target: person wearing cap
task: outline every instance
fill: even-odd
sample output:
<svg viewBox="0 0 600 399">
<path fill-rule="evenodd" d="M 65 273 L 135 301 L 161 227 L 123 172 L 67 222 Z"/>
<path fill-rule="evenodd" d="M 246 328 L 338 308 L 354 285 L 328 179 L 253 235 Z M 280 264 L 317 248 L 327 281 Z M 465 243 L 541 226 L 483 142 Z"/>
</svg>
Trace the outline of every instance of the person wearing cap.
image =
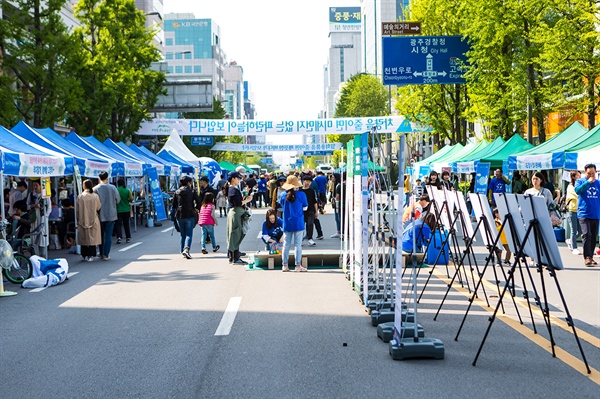
<svg viewBox="0 0 600 399">
<path fill-rule="evenodd" d="M 247 180 L 246 178 L 246 183 L 247 191 L 255 193 L 254 189 L 257 185 L 257 182 L 255 178 L 253 173 L 249 173 Z M 249 205 L 250 207 L 257 208 L 256 204 L 256 200 L 253 194 L 253 198 Z"/>
<path fill-rule="evenodd" d="M 253 194 L 251 193 L 244 199 L 239 187 L 242 176 L 237 172 L 231 172 L 228 177 L 229 188 L 228 189 L 228 199 L 229 207 L 227 223 L 227 234 L 228 258 L 230 264 L 248 264 L 240 258 L 241 254 L 239 248 L 242 241 L 245 236 L 243 229 L 243 222 L 242 218 L 245 211 L 245 205 L 252 200 Z"/>
<path fill-rule="evenodd" d="M 302 185 L 295 175 L 289 175 L 282 187 L 285 191 L 281 195 L 279 200 L 281 204 L 283 212 L 283 218 L 284 244 L 282 254 L 282 272 L 289 272 L 288 262 L 290 249 L 292 245 L 295 247 L 295 271 L 304 272 L 308 270 L 302 266 L 302 241 L 305 229 L 304 222 L 304 212 L 308 207 L 308 202 L 305 193 L 298 190 Z"/>
<path fill-rule="evenodd" d="M 176 210 L 175 215 L 180 232 L 180 252 L 185 259 L 192 259 L 190 252 L 193 236 L 193 232 L 196 222 L 196 215 L 200 212 L 201 204 L 198 194 L 192 187 L 193 181 L 191 177 L 187 176 L 181 176 L 179 184 L 179 188 L 174 194 L 172 207 Z"/>
<path fill-rule="evenodd" d="M 430 200 L 428 194 L 424 194 L 417 198 L 416 202 L 412 204 L 410 203 L 404 209 L 402 220 L 405 226 L 409 224 L 411 220 L 415 220 L 423 217 L 429 212 L 430 206 Z"/>
<path fill-rule="evenodd" d="M 243 192 L 246 186 L 246 169 L 242 166 L 241 165 L 237 167 L 235 171 L 240 175 L 239 189 Z"/>
</svg>

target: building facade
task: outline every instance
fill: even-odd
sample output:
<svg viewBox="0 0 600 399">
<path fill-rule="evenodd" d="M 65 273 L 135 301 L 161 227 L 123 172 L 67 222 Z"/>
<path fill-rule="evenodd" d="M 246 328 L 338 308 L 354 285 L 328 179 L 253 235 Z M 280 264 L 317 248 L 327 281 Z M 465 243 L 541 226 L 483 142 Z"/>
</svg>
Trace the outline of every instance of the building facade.
<svg viewBox="0 0 600 399">
<path fill-rule="evenodd" d="M 168 64 L 168 73 L 174 75 L 189 75 L 198 78 L 210 78 L 212 82 L 212 92 L 214 97 L 221 101 L 225 101 L 225 80 L 224 76 L 225 60 L 225 54 L 221 46 L 220 39 L 221 35 L 219 26 L 210 19 L 197 19 L 192 13 L 172 13 L 164 15 L 164 32 L 165 36 L 164 49 L 165 60 Z"/>
</svg>

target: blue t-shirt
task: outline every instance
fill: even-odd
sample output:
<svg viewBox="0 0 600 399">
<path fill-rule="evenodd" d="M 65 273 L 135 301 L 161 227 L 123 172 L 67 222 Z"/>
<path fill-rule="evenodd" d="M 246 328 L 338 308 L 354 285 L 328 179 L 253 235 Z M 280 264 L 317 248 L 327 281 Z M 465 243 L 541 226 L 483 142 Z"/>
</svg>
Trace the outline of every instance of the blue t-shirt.
<svg viewBox="0 0 600 399">
<path fill-rule="evenodd" d="M 257 181 L 257 191 L 260 192 L 266 192 L 267 185 L 266 184 L 266 180 L 263 178 L 262 178 Z"/>
<path fill-rule="evenodd" d="M 277 219 L 274 226 L 270 229 L 267 228 L 267 221 L 263 222 L 262 232 L 263 236 L 266 235 L 270 236 L 272 238 L 277 237 L 282 230 L 283 228 L 283 221 L 281 218 L 277 218 Z"/>
<path fill-rule="evenodd" d="M 579 197 L 577 215 L 578 218 L 583 219 L 600 219 L 600 181 L 596 180 L 590 184 L 587 178 L 581 178 L 575 182 L 574 188 Z"/>
<path fill-rule="evenodd" d="M 326 176 L 322 175 L 318 175 L 318 176 L 314 178 L 313 182 L 316 183 L 317 187 L 317 191 L 320 193 L 326 193 L 326 189 L 328 181 Z"/>
<path fill-rule="evenodd" d="M 414 234 L 416 234 L 416 246 L 417 250 L 414 252 L 422 252 L 422 248 L 429 240 L 431 236 L 431 230 L 428 225 L 423 223 L 424 220 L 418 219 L 404 228 L 402 238 L 402 250 L 406 252 L 413 252 L 413 223 L 414 225 Z M 422 230 L 422 233 L 419 232 Z"/>
<path fill-rule="evenodd" d="M 296 232 L 305 230 L 303 207 L 308 207 L 308 202 L 306 196 L 303 192 L 296 190 L 296 200 L 293 202 L 286 201 L 287 192 L 283 192 L 280 197 L 280 201 L 283 211 L 283 232 Z"/>
<path fill-rule="evenodd" d="M 493 193 L 505 193 L 506 191 L 506 183 L 502 178 L 498 178 L 494 177 L 495 178 L 492 178 L 489 184 L 489 188 L 492 192 Z"/>
</svg>

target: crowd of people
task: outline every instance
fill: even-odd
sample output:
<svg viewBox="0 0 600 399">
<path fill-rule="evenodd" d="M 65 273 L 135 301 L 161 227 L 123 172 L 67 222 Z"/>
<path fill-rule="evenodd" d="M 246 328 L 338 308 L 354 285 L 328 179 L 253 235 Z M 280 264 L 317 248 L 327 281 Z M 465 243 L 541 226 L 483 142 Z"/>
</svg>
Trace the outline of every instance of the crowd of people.
<svg viewBox="0 0 600 399">
<path fill-rule="evenodd" d="M 504 175 L 501 169 L 496 169 L 487 186 L 487 197 L 498 228 L 502 225 L 496 206 L 494 194 L 507 192 L 544 197 L 548 211 L 548 216 L 554 227 L 559 228 L 562 224 L 562 218 L 566 219 L 570 233 L 565 242 L 574 255 L 583 255 L 585 267 L 592 267 L 597 265 L 593 255 L 600 255 L 600 248 L 596 249 L 598 241 L 600 210 L 600 184 L 595 164 L 589 164 L 584 167 L 583 174 L 576 170 L 569 172 L 570 180 L 564 191 L 555 187 L 545 170 L 531 173 L 529 181 L 525 175 L 518 171 L 514 172 L 511 181 Z M 447 171 L 442 172 L 441 176 L 434 170 L 422 179 L 416 179 L 414 186 L 410 180 L 410 176 L 406 175 L 403 186 L 405 197 L 405 207 L 402 219 L 406 228 L 411 220 L 424 220 L 429 210 L 430 200 L 427 194 L 427 185 L 438 189 L 459 190 L 457 176 Z M 505 252 L 503 262 L 509 263 L 511 255 L 504 235 L 501 239 Z M 473 173 L 468 189 L 469 192 L 475 192 L 475 177 Z M 577 241 L 581 237 L 583 247 L 582 252 L 578 249 Z M 467 206 L 471 212 L 469 199 L 467 197 Z M 411 196 L 417 199 L 411 204 Z M 501 250 L 498 255 L 499 260 L 502 255 Z M 405 238 L 409 240 L 408 233 Z"/>
<path fill-rule="evenodd" d="M 216 188 L 211 187 L 205 177 L 200 179 L 200 195 L 194 192 L 192 179 L 185 176 L 180 180 L 180 188 L 175 192 L 172 205 L 174 217 L 181 236 L 180 251 L 183 257 L 190 259 L 194 223 L 200 226 L 202 232 L 201 247 L 202 254 L 207 254 L 206 244 L 211 242 L 213 252 L 218 252 L 220 247 L 216 242 L 214 231 L 220 218 L 226 217 L 226 230 L 228 259 L 231 264 L 248 264 L 243 258 L 246 254 L 240 251 L 240 246 L 248 232 L 249 226 L 248 220 L 252 209 L 267 208 L 265 219 L 262 226 L 261 237 L 267 251 L 273 253 L 281 253 L 284 271 L 290 271 L 287 261 L 290 250 L 294 247 L 296 263 L 295 271 L 307 271 L 301 264 L 302 243 L 305 239 L 308 246 L 317 246 L 316 240 L 325 239 L 319 216 L 326 213 L 325 207 L 329 200 L 333 206 L 336 223 L 336 232 L 330 238 L 340 238 L 342 229 L 342 205 L 340 201 L 343 184 L 343 174 L 334 173 L 327 176 L 319 171 L 292 172 L 288 175 L 275 173 L 265 174 L 247 173 L 244 167 L 240 166 L 217 184 Z"/>
</svg>

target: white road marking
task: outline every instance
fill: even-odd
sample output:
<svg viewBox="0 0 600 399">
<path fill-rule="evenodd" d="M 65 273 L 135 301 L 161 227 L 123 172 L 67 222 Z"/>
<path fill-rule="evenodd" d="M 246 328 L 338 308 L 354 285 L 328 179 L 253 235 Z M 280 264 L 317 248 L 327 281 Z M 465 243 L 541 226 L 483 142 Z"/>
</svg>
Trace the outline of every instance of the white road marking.
<svg viewBox="0 0 600 399">
<path fill-rule="evenodd" d="M 36 292 L 40 292 L 44 290 L 49 287 L 39 287 L 41 288 L 36 288 L 29 291 L 33 293 Z M 69 278 L 79 273 L 80 272 L 72 272 L 67 274 L 67 278 Z"/>
<path fill-rule="evenodd" d="M 219 325 L 214 335 L 217 336 L 224 336 L 229 335 L 239 308 L 241 303 L 242 297 L 231 297 L 230 300 Z"/>
<path fill-rule="evenodd" d="M 123 252 L 135 247 L 141 244 L 142 244 L 142 242 L 138 242 L 133 244 L 132 244 L 119 250 L 119 252 Z"/>
<path fill-rule="evenodd" d="M 160 231 L 162 232 L 160 233 L 163 233 L 171 231 L 171 230 L 175 228 L 172 226 L 168 228 Z"/>
</svg>

